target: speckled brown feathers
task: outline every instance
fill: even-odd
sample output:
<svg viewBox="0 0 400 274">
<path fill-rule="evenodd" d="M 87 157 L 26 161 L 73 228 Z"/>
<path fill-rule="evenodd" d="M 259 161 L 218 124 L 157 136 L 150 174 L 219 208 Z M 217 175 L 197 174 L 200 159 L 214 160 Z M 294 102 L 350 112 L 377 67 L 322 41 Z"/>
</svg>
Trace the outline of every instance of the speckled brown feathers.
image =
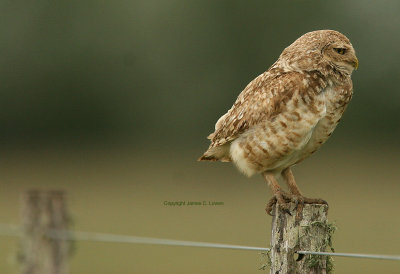
<svg viewBox="0 0 400 274">
<path fill-rule="evenodd" d="M 199 160 L 208 160 L 233 161 L 242 172 L 250 176 L 256 173 L 267 171 L 279 172 L 299 162 L 313 153 L 326 141 L 335 128 L 352 96 L 352 84 L 350 76 L 354 68 L 358 67 L 358 61 L 349 40 L 341 33 L 329 30 L 309 32 L 298 39 L 294 43 L 284 50 L 275 64 L 268 70 L 250 82 L 238 97 L 231 109 L 217 121 L 214 132 L 207 137 L 212 141 L 209 148 Z M 341 49 L 345 49 L 343 54 L 338 53 Z"/>
</svg>

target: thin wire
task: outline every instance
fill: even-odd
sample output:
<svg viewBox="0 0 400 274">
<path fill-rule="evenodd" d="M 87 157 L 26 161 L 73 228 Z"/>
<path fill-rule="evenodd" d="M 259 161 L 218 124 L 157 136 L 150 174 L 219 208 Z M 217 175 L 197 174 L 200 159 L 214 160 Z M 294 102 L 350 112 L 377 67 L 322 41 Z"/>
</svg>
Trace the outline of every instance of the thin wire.
<svg viewBox="0 0 400 274">
<path fill-rule="evenodd" d="M 198 247 L 220 248 L 225 249 L 254 250 L 252 251 L 269 251 L 269 248 L 235 245 L 216 243 L 203 242 L 187 241 L 167 239 L 153 238 L 147 237 L 129 236 L 112 234 L 87 232 L 75 231 L 76 232 L 68 231 L 67 233 L 60 231 L 55 231 L 50 235 L 67 240 L 94 241 L 103 242 L 126 243 L 144 244 L 161 245 L 177 246 Z"/>
<path fill-rule="evenodd" d="M 118 243 L 150 244 L 157 245 L 182 246 L 193 247 L 207 247 L 211 248 L 234 249 L 242 250 L 263 251 L 269 251 L 269 248 L 224 244 L 216 243 L 200 242 L 165 239 L 145 237 L 132 236 L 102 233 L 75 231 L 58 231 L 54 230 L 49 232 L 47 236 L 54 239 L 85 241 L 107 242 Z M 9 236 L 21 236 L 22 232 L 20 227 L 16 225 L 12 225 L 0 224 L 0 235 Z"/>
<path fill-rule="evenodd" d="M 74 240 L 81 241 L 112 242 L 113 243 L 126 243 L 143 244 L 176 246 L 197 247 L 219 248 L 228 249 L 244 250 L 263 251 L 270 251 L 270 248 L 235 245 L 215 243 L 201 242 L 188 241 L 165 239 L 145 237 L 132 236 L 102 233 L 75 231 L 50 231 L 47 236 L 54 239 Z M 372 254 L 342 253 L 321 252 L 305 251 L 297 251 L 298 254 L 307 254 L 327 256 L 354 257 L 353 258 L 379 259 L 386 260 L 395 260 L 400 261 L 400 256 L 396 256 Z M 0 235 L 21 237 L 22 231 L 20 227 L 16 225 L 12 225 L 0 224 Z"/>
<path fill-rule="evenodd" d="M 400 256 L 383 255 L 375 254 L 365 254 L 345 253 L 341 253 L 323 252 L 303 251 L 298 251 L 295 253 L 302 254 L 320 255 L 329 256 L 336 256 L 345 257 L 364 258 L 373 259 L 392 260 L 399 260 L 400 262 Z"/>
</svg>

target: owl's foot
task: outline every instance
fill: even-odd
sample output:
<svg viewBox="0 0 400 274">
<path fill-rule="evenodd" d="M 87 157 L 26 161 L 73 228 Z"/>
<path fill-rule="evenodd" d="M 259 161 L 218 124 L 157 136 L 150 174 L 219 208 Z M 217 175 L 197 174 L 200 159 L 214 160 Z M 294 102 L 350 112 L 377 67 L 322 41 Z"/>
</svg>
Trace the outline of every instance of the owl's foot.
<svg viewBox="0 0 400 274">
<path fill-rule="evenodd" d="M 292 194 L 291 197 L 291 201 L 295 203 L 296 213 L 296 221 L 301 221 L 303 217 L 303 212 L 304 204 L 324 204 L 328 205 L 328 204 L 325 200 L 317 198 L 308 198 L 301 195 L 296 195 Z"/>
<path fill-rule="evenodd" d="M 285 212 L 290 215 L 291 215 L 290 210 L 291 194 L 282 191 L 278 191 L 269 201 L 265 209 L 268 215 L 273 216 L 273 206 L 275 205 L 279 205 L 280 208 Z"/>
<path fill-rule="evenodd" d="M 274 216 L 273 211 L 273 207 L 277 202 L 277 200 L 275 196 L 273 196 L 269 201 L 266 206 L 265 211 L 266 211 L 268 215 L 273 216 Z"/>
<path fill-rule="evenodd" d="M 267 213 L 272 216 L 273 208 L 274 205 L 278 205 L 282 210 L 290 215 L 292 215 L 290 212 L 290 203 L 294 203 L 296 211 L 296 220 L 298 221 L 302 220 L 304 204 L 329 204 L 325 200 L 316 198 L 308 198 L 301 195 L 297 195 L 291 194 L 284 192 L 278 192 L 275 196 L 271 198 L 267 205 L 266 210 Z"/>
</svg>

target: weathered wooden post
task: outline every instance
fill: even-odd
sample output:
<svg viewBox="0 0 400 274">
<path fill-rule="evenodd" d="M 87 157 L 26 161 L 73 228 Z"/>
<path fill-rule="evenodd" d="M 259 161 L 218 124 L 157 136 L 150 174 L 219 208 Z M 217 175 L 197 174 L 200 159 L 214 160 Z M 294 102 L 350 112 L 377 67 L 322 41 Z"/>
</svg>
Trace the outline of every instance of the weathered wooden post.
<svg viewBox="0 0 400 274">
<path fill-rule="evenodd" d="M 273 212 L 271 246 L 270 258 L 271 260 L 271 268 L 270 273 L 274 274 L 297 273 L 327 273 L 331 272 L 333 265 L 330 257 L 326 256 L 296 254 L 296 251 L 326 251 L 327 247 L 331 247 L 331 235 L 334 229 L 328 223 L 327 217 L 328 205 L 322 204 L 305 204 L 303 211 L 303 217 L 301 221 L 296 220 L 296 209 L 293 203 L 290 209 L 291 215 L 282 211 L 279 207 L 274 207 Z"/>
<path fill-rule="evenodd" d="M 65 239 L 50 237 L 51 233 L 56 230 L 67 230 L 68 219 L 65 201 L 65 194 L 61 191 L 47 191 L 31 190 L 22 194 L 22 208 L 21 213 L 23 234 L 21 240 L 21 249 L 20 253 L 21 271 L 24 274 L 68 274 L 67 262 L 68 256 L 68 243 Z"/>
</svg>

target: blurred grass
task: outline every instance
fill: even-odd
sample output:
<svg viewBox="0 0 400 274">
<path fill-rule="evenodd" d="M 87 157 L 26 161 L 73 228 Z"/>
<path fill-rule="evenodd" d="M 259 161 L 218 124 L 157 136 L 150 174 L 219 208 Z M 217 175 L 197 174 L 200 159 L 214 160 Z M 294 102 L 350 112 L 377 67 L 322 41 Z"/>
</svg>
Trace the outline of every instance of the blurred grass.
<svg viewBox="0 0 400 274">
<path fill-rule="evenodd" d="M 19 196 L 21 192 L 30 188 L 63 189 L 67 191 L 69 208 L 75 222 L 74 229 L 79 230 L 196 241 L 202 241 L 257 246 L 269 246 L 270 234 L 270 217 L 264 213 L 265 204 L 272 194 L 259 176 L 249 179 L 241 175 L 229 164 L 215 163 L 199 163 L 195 161 L 201 151 L 149 152 L 146 147 L 142 149 L 127 148 L 115 149 L 98 148 L 86 149 L 41 149 L 3 152 L 0 159 L 0 223 L 19 223 Z M 399 254 L 400 239 L 399 235 L 400 219 L 398 211 L 400 204 L 400 178 L 398 150 L 387 147 L 340 149 L 328 147 L 294 169 L 298 184 L 306 196 L 325 198 L 330 204 L 329 219 L 337 223 L 339 229 L 334 236 L 334 246 L 337 252 Z M 263 262 L 262 257 L 256 252 L 183 247 L 176 247 L 84 242 L 77 242 L 75 253 L 70 262 L 71 273 L 268 273 L 257 270 Z M 337 273 L 399 273 L 400 266 L 399 262 L 341 258 L 335 258 Z M 0 273 L 19 273 L 13 257 L 17 249 L 17 239 L 0 236 Z M 224 206 L 167 207 L 163 201 L 223 201 Z"/>
</svg>

